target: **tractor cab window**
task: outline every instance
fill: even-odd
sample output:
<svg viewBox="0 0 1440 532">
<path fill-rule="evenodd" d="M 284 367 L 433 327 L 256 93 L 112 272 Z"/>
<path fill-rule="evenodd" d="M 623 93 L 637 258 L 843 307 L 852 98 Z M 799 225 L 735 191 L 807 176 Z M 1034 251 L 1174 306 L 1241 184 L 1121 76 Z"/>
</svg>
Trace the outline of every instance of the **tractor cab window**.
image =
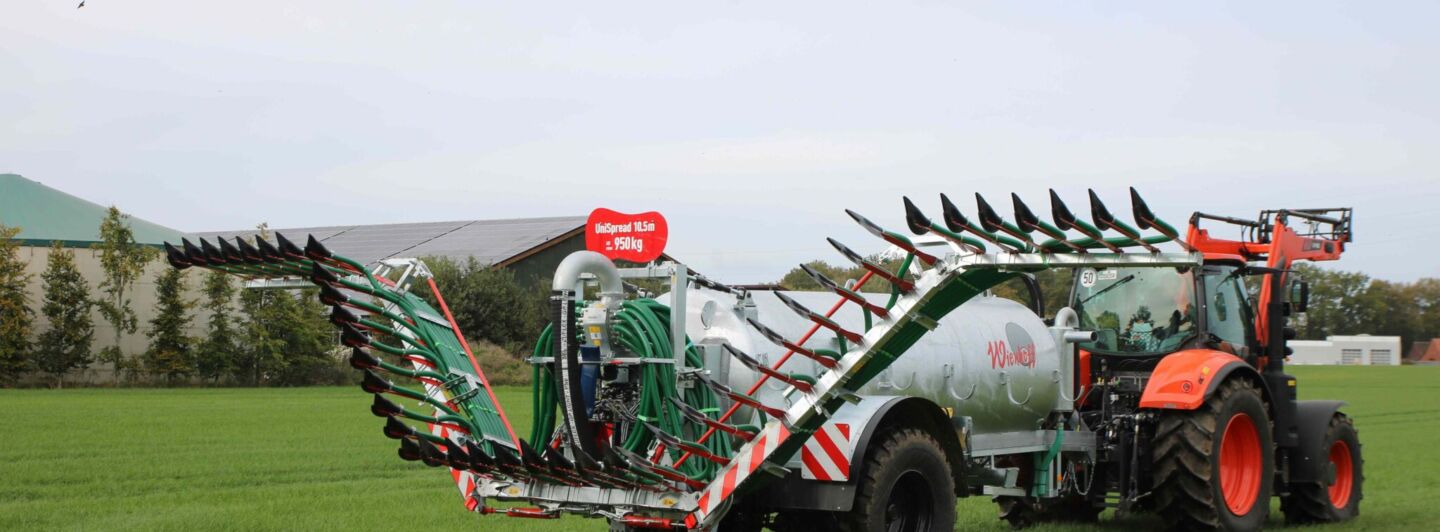
<svg viewBox="0 0 1440 532">
<path fill-rule="evenodd" d="M 1206 267 L 1203 277 L 1207 330 L 1221 342 L 1220 349 L 1242 357 L 1248 354 L 1248 336 L 1252 317 L 1246 296 L 1245 286 L 1241 275 L 1236 274 L 1236 268 L 1232 266 L 1214 267 Z"/>
<path fill-rule="evenodd" d="M 1082 269 L 1078 272 L 1073 307 L 1079 315 L 1082 329 L 1096 331 L 1098 340 L 1080 346 L 1091 351 L 1119 354 L 1160 354 L 1175 351 L 1195 333 L 1195 286 L 1192 268 L 1139 267 L 1129 268 Z"/>
</svg>

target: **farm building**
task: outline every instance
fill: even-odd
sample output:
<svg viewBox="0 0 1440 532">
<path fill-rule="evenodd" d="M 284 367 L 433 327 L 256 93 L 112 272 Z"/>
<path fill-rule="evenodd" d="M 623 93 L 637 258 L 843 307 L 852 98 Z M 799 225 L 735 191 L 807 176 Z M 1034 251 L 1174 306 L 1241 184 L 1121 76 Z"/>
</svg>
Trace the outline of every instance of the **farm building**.
<svg viewBox="0 0 1440 532">
<path fill-rule="evenodd" d="M 0 174 L 0 225 L 19 228 L 20 259 L 26 262 L 26 273 L 30 275 L 27 291 L 30 306 L 35 312 L 34 330 L 36 334 L 47 329 L 48 324 L 40 310 L 43 299 L 42 273 L 46 267 L 52 244 L 57 242 L 74 252 L 76 264 L 91 290 L 92 298 L 102 298 L 99 288 L 102 278 L 99 252 L 90 247 L 100 241 L 99 227 L 107 212 L 106 207 L 66 193 L 16 174 Z M 144 351 L 148 345 L 143 331 L 152 315 L 150 311 L 155 302 L 155 277 L 167 267 L 158 260 L 149 265 L 132 289 L 131 300 L 141 328 L 134 334 L 122 335 L 120 345 L 123 352 L 132 354 Z M 166 239 L 173 241 L 183 236 L 182 232 L 132 216 L 128 220 L 138 244 L 159 248 Z M 96 310 L 92 314 L 94 329 L 93 353 L 114 344 L 114 330 Z M 203 322 L 197 321 L 192 327 L 192 334 L 198 335 L 203 332 Z M 100 372 L 109 375 L 109 370 L 101 367 Z"/>
<path fill-rule="evenodd" d="M 335 252 L 369 263 L 383 258 L 441 256 L 462 261 L 472 256 L 481 263 L 512 269 L 523 279 L 542 279 L 549 276 L 567 254 L 585 248 L 584 230 L 586 216 L 308 227 L 270 230 L 304 242 L 305 236 L 313 234 Z M 75 251 L 77 264 L 96 298 L 101 277 L 99 253 L 90 247 L 100 240 L 99 226 L 108 208 L 15 174 L 0 174 L 0 225 L 22 228 L 16 239 L 21 243 L 20 257 L 31 277 L 27 292 L 36 314 L 36 334 L 47 326 L 39 311 L 43 296 L 41 278 L 53 241 Z M 152 316 L 156 276 L 168 267 L 162 259 L 152 262 L 133 289 L 132 304 L 141 326 L 137 333 L 122 336 L 121 349 L 131 355 L 144 351 L 148 342 L 142 331 Z M 128 220 L 139 244 L 159 248 L 165 241 L 178 242 L 182 237 L 214 239 L 221 236 L 254 235 L 257 230 L 187 233 L 131 216 Z M 94 353 L 113 344 L 114 332 L 96 311 L 92 317 L 95 326 Z M 106 381 L 112 370 L 93 364 L 86 378 Z M 190 334 L 203 335 L 206 316 L 196 309 Z M 199 281 L 191 275 L 189 299 L 198 299 Z"/>
<path fill-rule="evenodd" d="M 1418 341 L 1412 342 L 1411 350 L 1406 354 L 1405 359 L 1406 363 L 1419 364 L 1440 364 L 1440 337 L 1425 341 Z"/>
<path fill-rule="evenodd" d="M 1331 336 L 1324 340 L 1291 340 L 1288 345 L 1294 349 L 1294 353 L 1287 359 L 1287 363 L 1301 365 L 1401 365 L 1401 341 L 1399 336 L 1381 336 L 1358 335 L 1354 336 Z"/>
</svg>

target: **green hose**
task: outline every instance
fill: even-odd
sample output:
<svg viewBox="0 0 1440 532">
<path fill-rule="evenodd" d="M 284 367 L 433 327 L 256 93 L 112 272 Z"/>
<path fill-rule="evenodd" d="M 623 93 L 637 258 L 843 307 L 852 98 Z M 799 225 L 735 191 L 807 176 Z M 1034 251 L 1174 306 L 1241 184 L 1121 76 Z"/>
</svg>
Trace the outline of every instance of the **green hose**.
<svg viewBox="0 0 1440 532">
<path fill-rule="evenodd" d="M 911 265 L 914 259 L 914 254 L 909 252 L 903 260 L 895 275 L 900 279 L 905 279 Z M 900 289 L 892 284 L 890 297 L 885 307 L 888 310 L 894 306 L 900 297 Z"/>
<path fill-rule="evenodd" d="M 720 412 L 717 399 L 711 389 L 695 385 L 681 394 L 675 386 L 674 356 L 670 335 L 670 308 L 652 299 L 623 301 L 612 322 L 613 341 L 616 346 L 647 360 L 662 360 L 667 363 L 643 363 L 638 366 L 638 384 L 640 393 L 635 414 L 639 421 L 652 424 L 667 433 L 686 440 L 696 440 L 706 428 L 690 422 L 668 404 L 671 397 L 678 397 L 688 405 L 716 420 Z M 531 436 L 531 442 L 548 442 L 555 428 L 557 401 L 548 364 L 536 363 L 534 371 L 532 405 L 535 415 Z M 629 431 L 620 447 L 637 454 L 646 455 L 654 443 L 654 435 L 637 425 Z M 682 474 L 698 480 L 708 480 L 718 471 L 718 465 L 705 460 L 688 460 L 678 468 Z M 733 451 L 729 438 L 712 438 L 704 445 L 711 454 L 729 457 Z M 548 356 L 554 332 L 548 326 L 540 335 L 534 353 L 537 359 Z M 703 367 L 704 363 L 700 351 L 686 340 L 685 358 L 687 367 Z M 666 449 L 674 461 L 685 453 L 679 449 Z"/>
<path fill-rule="evenodd" d="M 1049 492 L 1049 467 L 1061 450 L 1064 438 L 1065 431 L 1062 427 L 1056 430 L 1056 438 L 1047 452 L 1043 455 L 1036 455 L 1034 477 L 1034 482 L 1031 495 L 1039 497 L 1044 496 Z"/>
</svg>

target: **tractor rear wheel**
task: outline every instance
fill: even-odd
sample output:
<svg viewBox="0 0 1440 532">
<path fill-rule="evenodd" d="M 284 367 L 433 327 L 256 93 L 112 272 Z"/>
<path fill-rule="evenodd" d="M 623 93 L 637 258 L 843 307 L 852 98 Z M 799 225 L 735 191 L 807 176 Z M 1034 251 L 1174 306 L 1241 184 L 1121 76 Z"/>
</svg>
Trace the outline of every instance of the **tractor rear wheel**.
<svg viewBox="0 0 1440 532">
<path fill-rule="evenodd" d="M 1236 378 L 1223 382 L 1210 398 L 1195 411 L 1162 411 L 1155 435 L 1153 479 L 1156 507 L 1169 530 L 1223 530 L 1246 531 L 1259 529 L 1268 517 L 1274 467 L 1271 425 L 1259 390 L 1248 380 Z"/>
<path fill-rule="evenodd" d="M 1297 524 L 1336 522 L 1353 518 L 1359 514 L 1359 505 L 1363 495 L 1363 460 L 1357 431 L 1348 416 L 1336 413 L 1331 419 L 1323 444 L 1328 451 L 1329 462 L 1327 470 L 1334 472 L 1333 480 L 1320 483 L 1293 484 L 1289 495 L 1282 498 L 1281 507 L 1288 523 Z"/>
<path fill-rule="evenodd" d="M 913 428 L 893 430 L 877 442 L 867 454 L 864 471 L 858 483 L 856 497 L 851 511 L 841 517 L 841 529 L 847 532 L 926 532 L 949 531 L 954 530 L 956 498 L 950 466 L 939 443 L 925 431 Z"/>
</svg>

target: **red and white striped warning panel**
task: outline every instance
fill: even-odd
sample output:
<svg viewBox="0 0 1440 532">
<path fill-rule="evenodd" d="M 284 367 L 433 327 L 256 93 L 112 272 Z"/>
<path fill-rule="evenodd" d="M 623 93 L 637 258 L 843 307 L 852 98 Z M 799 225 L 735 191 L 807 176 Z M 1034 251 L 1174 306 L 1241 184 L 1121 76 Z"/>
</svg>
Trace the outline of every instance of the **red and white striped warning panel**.
<svg viewBox="0 0 1440 532">
<path fill-rule="evenodd" d="M 466 509 L 470 511 L 475 511 L 481 501 L 474 496 L 476 486 L 474 472 L 450 469 L 453 478 L 456 483 L 461 495 L 464 500 Z M 450 441 L 450 431 L 445 425 L 427 424 L 432 433 L 437 435 Z"/>
<path fill-rule="evenodd" d="M 693 528 L 707 516 L 716 511 L 741 482 L 756 472 L 773 451 L 790 436 L 790 432 L 779 422 L 773 420 L 762 430 L 761 434 L 737 452 L 737 459 L 732 460 L 716 477 L 699 497 L 697 510 L 685 519 L 688 527 Z"/>
<path fill-rule="evenodd" d="M 802 478 L 811 480 L 828 481 L 845 481 L 849 480 L 850 458 L 853 452 L 853 443 L 850 424 L 844 423 L 827 423 L 817 430 L 801 449 L 802 471 Z"/>
</svg>

